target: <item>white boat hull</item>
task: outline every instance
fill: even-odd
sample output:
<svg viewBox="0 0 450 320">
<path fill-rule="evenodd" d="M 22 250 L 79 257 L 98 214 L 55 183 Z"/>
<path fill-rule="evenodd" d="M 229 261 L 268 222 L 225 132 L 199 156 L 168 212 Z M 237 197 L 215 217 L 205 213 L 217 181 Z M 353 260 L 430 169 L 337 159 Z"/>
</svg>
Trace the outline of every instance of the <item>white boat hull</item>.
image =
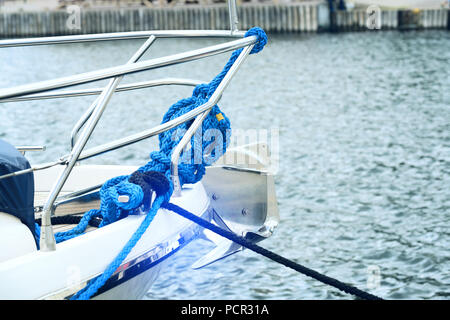
<svg viewBox="0 0 450 320">
<path fill-rule="evenodd" d="M 4 259 L 0 256 L 0 299 L 67 299 L 86 286 L 90 280 L 102 274 L 126 244 L 145 218 L 145 214 L 131 215 L 112 223 L 56 245 L 56 250 L 47 252 L 31 249 L 26 255 L 22 252 L 15 257 Z M 241 236 L 261 240 L 270 236 L 278 223 L 279 219 L 274 190 L 273 176 L 263 169 L 263 165 L 256 161 L 257 165 L 247 170 L 238 165 L 209 167 L 203 180 L 193 185 L 185 184 L 180 197 L 172 197 L 171 202 L 222 227 L 230 230 Z M 199 226 L 175 213 L 164 209 L 160 209 L 144 234 L 122 264 L 92 298 L 97 299 L 141 299 L 149 290 L 152 284 L 169 259 L 187 244 L 200 237 L 213 242 L 218 246 L 192 266 L 198 269 L 243 249 L 230 241 L 206 231 Z M 132 173 L 138 167 L 85 165 L 76 167 L 61 192 L 71 192 L 102 183 L 112 177 Z M 54 168 L 40 172 L 35 174 L 36 194 L 48 192 L 60 169 Z M 85 211 L 85 206 L 98 207 L 99 201 L 90 199 L 87 203 L 76 201 L 65 204 L 57 208 L 56 215 L 66 215 L 77 206 Z M 25 240 L 34 244 L 34 239 L 17 236 L 11 246 Z M 8 242 L 0 229 L 0 245 Z M 21 230 L 30 231 L 22 226 Z"/>
<path fill-rule="evenodd" d="M 57 244 L 56 250 L 51 252 L 35 251 L 0 263 L 0 299 L 41 299 L 64 298 L 69 297 L 83 287 L 89 280 L 102 273 L 113 260 L 138 228 L 146 215 L 131 215 L 116 222 L 66 241 Z M 156 277 L 161 266 L 155 267 L 164 259 L 195 238 L 199 231 L 199 227 L 178 215 L 165 209 L 160 209 L 149 227 L 140 240 L 132 250 L 124 262 L 99 292 L 98 298 L 131 299 L 139 299 L 144 295 L 151 283 Z M 183 190 L 182 197 L 174 198 L 170 201 L 200 216 L 208 213 L 209 200 L 201 182 L 194 185 L 187 185 Z M 137 275 L 142 281 L 138 281 Z"/>
</svg>

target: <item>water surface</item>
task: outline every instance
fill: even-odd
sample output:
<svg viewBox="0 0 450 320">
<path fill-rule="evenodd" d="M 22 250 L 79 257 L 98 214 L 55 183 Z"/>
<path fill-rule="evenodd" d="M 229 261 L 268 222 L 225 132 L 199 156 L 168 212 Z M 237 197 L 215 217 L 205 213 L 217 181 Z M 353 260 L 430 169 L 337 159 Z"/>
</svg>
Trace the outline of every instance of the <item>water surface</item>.
<svg viewBox="0 0 450 320">
<path fill-rule="evenodd" d="M 388 299 L 448 299 L 450 295 L 450 256 L 449 252 L 450 192 L 450 42 L 448 31 L 400 32 L 389 32 L 299 35 L 273 35 L 264 51 L 248 59 L 221 100 L 221 107 L 231 119 L 233 129 L 279 129 L 280 159 L 276 183 L 281 222 L 274 235 L 262 245 L 302 264 Z M 322 299 L 353 298 L 250 252 L 246 251 L 194 272 L 187 267 L 212 248 L 207 242 L 189 244 L 168 266 L 147 295 L 146 299 Z M 143 41 L 133 40 L 102 43 L 0 49 L 1 88 L 125 63 Z M 0 104 L 0 137 L 16 145 L 47 145 L 47 152 L 26 154 L 32 163 L 50 161 L 69 151 L 70 129 L 94 98 L 84 97 L 61 100 Z M 169 87 L 117 94 L 113 98 L 88 146 L 93 146 L 157 125 L 170 104 L 191 94 L 189 88 Z M 200 61 L 128 76 L 123 83 L 170 76 L 194 78 L 207 81 L 220 71 L 228 54 Z M 143 165 L 148 161 L 148 154 L 157 148 L 156 140 L 150 140 L 86 161 L 90 163 Z M 191 42 L 187 40 L 159 40 L 142 59 L 218 43 L 213 38 Z M 380 286 L 371 287 L 370 269 L 380 273 Z"/>
</svg>

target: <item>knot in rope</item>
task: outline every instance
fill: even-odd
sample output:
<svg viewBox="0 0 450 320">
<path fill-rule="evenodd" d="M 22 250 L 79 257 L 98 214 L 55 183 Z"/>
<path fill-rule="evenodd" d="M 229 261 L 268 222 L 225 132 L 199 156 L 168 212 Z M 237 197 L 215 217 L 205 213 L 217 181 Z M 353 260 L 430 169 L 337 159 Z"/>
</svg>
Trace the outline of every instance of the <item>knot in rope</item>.
<svg viewBox="0 0 450 320">
<path fill-rule="evenodd" d="M 190 148 L 183 151 L 180 157 L 181 161 L 178 165 L 179 178 L 182 185 L 186 183 L 195 183 L 201 180 L 206 171 L 206 166 L 210 165 L 226 152 L 231 132 L 230 120 L 220 109 L 218 105 L 214 105 L 202 124 L 200 135 L 194 134 L 190 142 Z M 103 217 L 102 226 L 116 221 L 120 216 L 123 210 L 132 210 L 144 203 L 144 207 L 148 210 L 148 201 L 141 183 L 132 183 L 140 180 L 137 173 L 132 176 L 122 176 L 114 178 L 105 183 L 100 192 L 102 201 L 100 212 Z M 164 198 L 167 202 L 173 191 L 171 180 L 171 156 L 172 152 L 194 120 L 190 120 L 158 135 L 160 150 L 150 153 L 151 161 L 139 168 L 138 172 L 143 173 L 151 171 L 156 171 L 164 174 L 169 181 L 170 185 Z M 165 114 L 161 123 L 165 123 L 179 117 L 188 112 L 206 103 L 211 97 L 243 49 L 239 49 L 234 51 L 224 68 L 210 83 L 197 85 L 189 98 L 182 99 L 172 105 Z M 250 54 L 259 53 L 267 43 L 267 36 L 263 29 L 255 26 L 246 32 L 245 37 L 256 36 L 257 40 Z M 118 195 L 129 195 L 129 202 L 123 203 L 118 201 Z"/>
<path fill-rule="evenodd" d="M 151 171 L 145 172 L 135 171 L 130 177 L 128 181 L 136 186 L 141 188 L 143 192 L 143 196 L 142 203 L 144 207 L 143 210 L 147 211 L 150 209 L 153 191 L 157 196 L 164 196 L 169 193 L 170 189 L 170 184 L 166 177 L 161 173 L 157 171 Z"/>
<path fill-rule="evenodd" d="M 109 193 L 108 196 L 114 203 L 117 207 L 126 210 L 131 210 L 137 208 L 142 202 L 144 198 L 144 193 L 142 189 L 137 185 L 126 180 L 124 180 L 116 185 L 111 187 L 105 191 Z M 119 202 L 119 196 L 126 195 L 128 196 L 128 201 L 124 202 Z"/>
<path fill-rule="evenodd" d="M 189 149 L 183 150 L 180 159 L 184 160 L 178 165 L 180 184 L 199 182 L 205 173 L 205 167 L 211 164 L 225 153 L 230 139 L 231 133 L 230 121 L 217 105 L 214 105 L 202 124 L 200 135 L 195 134 L 191 139 Z M 142 183 L 133 183 L 139 180 L 137 174 L 130 176 L 121 176 L 113 178 L 104 183 L 100 191 L 101 204 L 99 209 L 94 209 L 87 212 L 79 225 L 72 230 L 56 234 L 58 243 L 83 233 L 91 218 L 97 217 L 102 219 L 100 227 L 107 225 L 120 219 L 126 212 L 134 209 L 143 204 L 148 210 L 148 200 Z M 149 162 L 137 170 L 141 173 L 152 171 L 161 172 L 170 181 L 166 194 L 162 197 L 164 202 L 168 202 L 173 190 L 171 179 L 171 153 L 193 121 L 193 120 L 181 124 L 174 128 L 159 134 L 159 141 L 160 151 L 151 152 Z M 162 124 L 170 121 L 206 103 L 211 97 L 223 79 L 242 51 L 242 48 L 234 51 L 224 68 L 210 83 L 197 85 L 194 89 L 191 97 L 180 100 L 172 105 L 163 117 Z M 256 36 L 257 40 L 250 54 L 259 53 L 267 43 L 267 35 L 260 27 L 253 27 L 245 33 L 245 37 Z M 119 195 L 127 195 L 130 199 L 126 202 L 119 202 Z M 36 235 L 40 232 L 37 225 Z"/>
<path fill-rule="evenodd" d="M 70 231 L 61 235 L 66 239 L 82 233 L 92 217 L 101 217 L 102 221 L 99 227 L 112 223 L 131 213 L 135 209 L 143 205 L 144 211 L 148 213 L 142 224 L 119 254 L 102 275 L 94 279 L 83 289 L 76 294 L 72 299 L 89 299 L 105 282 L 112 274 L 132 249 L 150 224 L 162 204 L 168 203 L 173 191 L 173 186 L 171 180 L 171 156 L 173 151 L 194 121 L 190 120 L 159 134 L 159 151 L 151 152 L 149 162 L 129 176 L 121 176 L 108 180 L 99 191 L 101 200 L 100 209 L 95 209 L 86 213 L 82 224 L 74 228 L 75 232 Z M 181 185 L 188 183 L 193 184 L 201 180 L 206 171 L 206 166 L 210 165 L 226 152 L 230 140 L 231 128 L 229 119 L 220 109 L 218 105 L 214 105 L 203 121 L 197 133 L 192 136 L 189 146 L 182 151 L 178 168 L 178 173 Z M 210 83 L 197 85 L 189 98 L 182 99 L 170 106 L 163 118 L 162 124 L 175 119 L 206 103 L 212 96 L 240 54 L 243 49 L 234 50 L 223 69 Z M 252 54 L 260 52 L 267 43 L 267 36 L 261 28 L 255 27 L 246 32 L 245 37 L 256 36 L 257 40 L 250 53 Z M 127 195 L 130 199 L 126 202 L 119 202 L 119 195 Z M 151 203 L 153 191 L 157 194 L 155 200 Z"/>
<path fill-rule="evenodd" d="M 268 38 L 265 32 L 262 28 L 256 27 L 254 27 L 250 29 L 245 33 L 245 37 L 252 36 L 256 36 L 258 40 L 258 41 L 255 45 L 250 53 L 252 54 L 260 52 L 264 47 L 267 43 Z"/>
</svg>

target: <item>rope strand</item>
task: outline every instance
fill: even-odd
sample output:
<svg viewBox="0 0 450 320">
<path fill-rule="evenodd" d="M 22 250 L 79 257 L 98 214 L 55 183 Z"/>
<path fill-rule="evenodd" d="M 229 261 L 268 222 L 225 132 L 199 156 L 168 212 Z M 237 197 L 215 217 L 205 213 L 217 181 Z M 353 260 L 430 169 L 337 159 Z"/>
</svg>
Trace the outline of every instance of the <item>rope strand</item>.
<svg viewBox="0 0 450 320">
<path fill-rule="evenodd" d="M 194 121 L 187 121 L 172 129 L 159 134 L 159 141 L 160 151 L 150 153 L 151 160 L 144 166 L 136 170 L 144 176 L 135 173 L 129 176 L 121 176 L 111 179 L 104 184 L 100 190 L 101 203 L 100 209 L 87 212 L 80 223 L 72 230 L 54 235 L 58 243 L 82 234 L 86 228 L 91 218 L 96 217 L 102 217 L 100 227 L 114 222 L 141 206 L 147 211 L 149 204 L 149 190 L 155 190 L 157 196 L 141 225 L 122 250 L 110 264 L 103 274 L 90 281 L 87 286 L 74 295 L 71 299 L 90 299 L 115 271 L 131 251 L 147 229 L 162 204 L 169 201 L 173 191 L 173 186 L 170 180 L 171 172 L 171 154 L 182 138 L 174 139 L 174 133 L 178 130 L 187 130 Z M 183 99 L 172 105 L 164 116 L 162 123 L 172 120 L 206 103 L 213 94 L 240 54 L 242 49 L 234 50 L 222 71 L 208 84 L 203 84 L 196 86 L 190 98 Z M 205 154 L 205 150 L 211 149 L 211 145 L 218 142 L 214 140 L 197 141 L 195 134 L 191 140 L 192 149 L 200 152 L 202 159 L 198 164 L 194 156 L 190 161 L 178 164 L 180 184 L 199 182 L 205 173 L 205 167 L 213 162 Z M 210 129 L 220 130 L 222 137 L 226 137 L 230 129 L 230 121 L 216 104 L 203 121 L 202 126 L 203 133 Z M 267 42 L 267 36 L 261 28 L 255 27 L 246 32 L 245 37 L 256 36 L 258 40 L 250 54 L 259 53 Z M 225 152 L 230 139 L 223 139 L 219 154 L 214 155 L 216 160 Z M 118 201 L 118 195 L 128 195 L 130 200 L 125 204 Z M 157 191 L 161 187 L 160 180 L 166 180 L 169 184 L 164 188 L 164 193 Z M 149 184 L 150 188 L 145 187 L 145 183 Z M 36 235 L 40 231 L 37 226 Z M 158 173 L 162 178 L 158 177 Z"/>
</svg>

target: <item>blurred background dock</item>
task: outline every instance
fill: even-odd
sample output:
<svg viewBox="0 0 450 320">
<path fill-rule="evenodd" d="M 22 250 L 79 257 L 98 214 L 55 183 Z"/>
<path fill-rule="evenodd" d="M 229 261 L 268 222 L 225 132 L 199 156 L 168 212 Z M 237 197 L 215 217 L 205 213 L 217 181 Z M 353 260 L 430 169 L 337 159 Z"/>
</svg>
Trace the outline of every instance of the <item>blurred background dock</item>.
<svg viewBox="0 0 450 320">
<path fill-rule="evenodd" d="M 0 38 L 46 36 L 149 30 L 176 29 L 229 29 L 229 21 L 226 0 L 68 0 L 0 0 Z M 448 29 L 450 17 L 448 1 L 438 0 L 397 0 L 393 1 L 381 0 L 334 1 L 268 0 L 249 0 L 240 2 L 238 9 L 240 28 L 244 30 L 254 26 L 259 26 L 270 32 L 293 32 L 352 31 L 437 28 Z"/>
</svg>

